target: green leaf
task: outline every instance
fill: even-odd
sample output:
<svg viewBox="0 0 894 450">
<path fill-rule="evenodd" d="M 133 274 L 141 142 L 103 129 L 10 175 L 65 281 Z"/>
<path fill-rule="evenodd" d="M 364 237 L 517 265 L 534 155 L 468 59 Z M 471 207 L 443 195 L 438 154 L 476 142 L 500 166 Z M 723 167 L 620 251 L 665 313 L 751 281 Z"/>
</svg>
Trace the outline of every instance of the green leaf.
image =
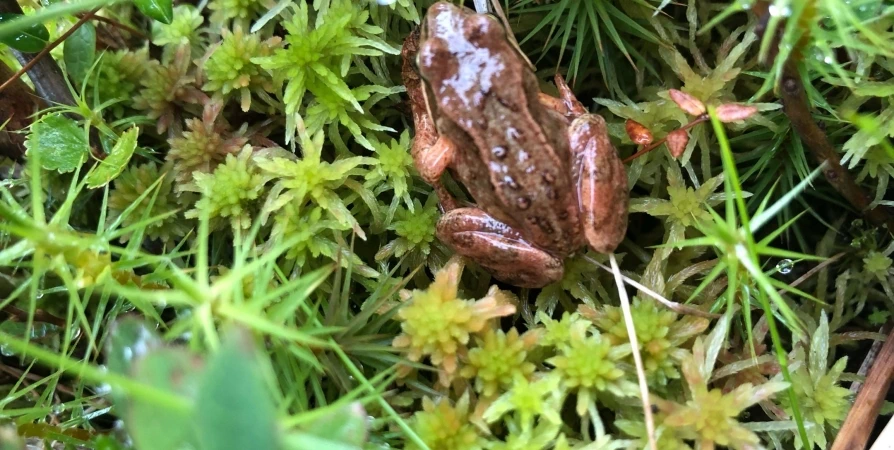
<svg viewBox="0 0 894 450">
<path fill-rule="evenodd" d="M 142 320 L 132 317 L 128 317 L 114 322 L 105 350 L 106 362 L 109 372 L 127 376 L 140 383 L 178 396 L 187 400 L 191 406 L 197 391 L 202 361 L 184 349 L 164 347 L 161 338 Z M 193 409 L 189 407 L 176 410 L 129 395 L 117 390 L 112 390 L 112 397 L 117 413 L 125 416 L 128 431 L 138 449 L 161 450 L 171 448 L 182 448 L 186 442 L 194 443 L 195 434 L 191 418 Z"/>
<path fill-rule="evenodd" d="M 133 317 L 129 317 L 116 321 L 111 329 L 110 335 L 105 347 L 106 365 L 110 372 L 128 376 L 131 372 L 135 357 L 140 358 L 148 352 L 161 347 L 162 343 L 159 337 L 142 321 Z M 114 403 L 122 403 L 126 400 L 121 394 L 113 390 L 112 395 Z"/>
<path fill-rule="evenodd" d="M 143 450 L 165 450 L 175 448 L 197 448 L 195 444 L 194 411 L 189 409 L 185 410 L 173 410 L 153 403 L 135 399 L 125 406 L 127 430 L 133 439 L 136 448 Z M 136 381 L 173 393 L 185 398 L 192 399 L 198 390 L 202 361 L 183 348 L 159 348 L 134 361 L 131 377 Z"/>
<path fill-rule="evenodd" d="M 102 6 L 115 3 L 118 0 L 78 0 L 80 1 L 70 3 L 66 2 L 53 4 L 39 8 L 36 12 L 12 21 L 4 23 L 0 20 L 0 43 L 4 37 L 13 35 L 31 27 L 35 25 L 39 25 L 51 19 L 92 9 L 98 6 Z"/>
<path fill-rule="evenodd" d="M 162 23 L 169 24 L 173 21 L 173 9 L 172 0 L 135 0 L 135 4 L 140 11 L 145 15 Z"/>
<path fill-rule="evenodd" d="M 86 178 L 87 187 L 92 189 L 104 186 L 117 177 L 127 165 L 133 154 L 136 148 L 137 140 L 139 129 L 135 126 L 123 133 L 107 157 L 93 168 Z"/>
<path fill-rule="evenodd" d="M 0 42 L 22 52 L 29 53 L 37 53 L 44 49 L 50 38 L 49 32 L 43 24 L 38 23 L 14 32 L 0 34 Z M 13 22 L 26 16 L 21 14 L 9 13 L 2 13 L 0 16 L 0 24 L 7 22 Z"/>
<path fill-rule="evenodd" d="M 336 446 L 344 446 L 348 448 L 362 448 L 367 439 L 367 415 L 362 405 L 358 402 L 354 402 L 339 409 L 334 410 L 314 421 L 307 428 L 307 433 L 323 440 L 327 443 L 325 448 L 332 448 Z M 310 436 L 306 435 L 299 439 L 306 439 Z"/>
<path fill-rule="evenodd" d="M 83 129 L 73 120 L 58 114 L 47 115 L 43 120 L 32 125 L 30 132 L 25 144 L 28 154 L 38 152 L 41 166 L 47 170 L 55 170 L 61 173 L 72 171 L 84 162 L 85 158 L 89 151 L 89 144 Z"/>
<path fill-rule="evenodd" d="M 306 432 L 295 432 L 288 435 L 284 447 L 289 450 L 313 450 L 317 449 L 338 450 L 361 450 L 362 446 L 353 445 L 318 437 Z"/>
<path fill-rule="evenodd" d="M 95 59 L 96 39 L 95 27 L 89 22 L 85 22 L 66 39 L 64 43 L 63 56 L 66 68 L 72 80 L 79 85 L 84 82 L 87 74 Z"/>
<path fill-rule="evenodd" d="M 262 450 L 279 448 L 279 437 L 276 410 L 261 371 L 254 342 L 247 332 L 238 331 L 230 335 L 220 350 L 208 364 L 198 395 L 194 418 L 197 424 L 199 440 L 202 448 L 224 450 L 253 449 Z"/>
</svg>

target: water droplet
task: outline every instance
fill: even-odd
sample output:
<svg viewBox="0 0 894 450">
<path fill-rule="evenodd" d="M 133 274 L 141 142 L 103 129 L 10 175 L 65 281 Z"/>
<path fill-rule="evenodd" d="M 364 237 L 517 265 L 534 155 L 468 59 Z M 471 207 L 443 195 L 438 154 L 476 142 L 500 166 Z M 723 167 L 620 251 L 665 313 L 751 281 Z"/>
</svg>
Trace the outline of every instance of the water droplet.
<svg viewBox="0 0 894 450">
<path fill-rule="evenodd" d="M 60 404 L 56 404 L 51 407 L 51 414 L 54 415 L 58 415 L 62 413 L 65 409 L 64 405 Z"/>
<path fill-rule="evenodd" d="M 789 17 L 792 13 L 791 9 L 787 6 L 778 6 L 774 4 L 769 6 L 768 10 L 771 16 L 780 17 Z"/>
<path fill-rule="evenodd" d="M 96 394 L 101 396 L 106 395 L 111 392 L 111 387 L 108 383 L 104 383 L 97 386 L 93 389 Z"/>
<path fill-rule="evenodd" d="M 795 264 L 789 259 L 783 259 L 778 263 L 776 267 L 778 272 L 784 275 L 789 274 L 792 270 Z"/>
<path fill-rule="evenodd" d="M 14 352 L 5 344 L 1 345 L 0 346 L 0 353 L 1 355 L 9 357 L 14 356 Z"/>
</svg>

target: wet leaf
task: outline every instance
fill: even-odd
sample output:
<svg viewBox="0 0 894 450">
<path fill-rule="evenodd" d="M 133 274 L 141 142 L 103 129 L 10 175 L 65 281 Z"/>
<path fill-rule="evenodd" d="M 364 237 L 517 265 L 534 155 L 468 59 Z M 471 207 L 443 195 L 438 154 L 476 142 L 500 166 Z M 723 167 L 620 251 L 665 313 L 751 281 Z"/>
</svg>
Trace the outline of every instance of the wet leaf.
<svg viewBox="0 0 894 450">
<path fill-rule="evenodd" d="M 670 153 L 675 159 L 679 159 L 683 154 L 689 141 L 689 136 L 686 130 L 678 129 L 668 134 L 666 138 L 666 144 Z"/>
<path fill-rule="evenodd" d="M 706 107 L 700 100 L 691 95 L 676 89 L 672 89 L 668 91 L 671 98 L 685 113 L 695 116 L 703 115 L 706 111 Z"/>
<path fill-rule="evenodd" d="M 126 411 L 125 423 L 137 449 L 145 450 L 165 450 L 175 448 L 201 448 L 196 446 L 194 414 L 193 409 L 174 409 L 141 399 L 132 399 L 125 404 L 121 411 Z M 131 378 L 143 384 L 179 395 L 184 398 L 193 399 L 198 388 L 201 361 L 185 349 L 179 348 L 158 348 L 133 362 Z"/>
<path fill-rule="evenodd" d="M 37 53 L 44 49 L 50 38 L 47 28 L 42 24 L 35 24 L 25 29 L 9 34 L 0 35 L 0 42 L 22 52 L 29 53 Z M 9 22 L 25 16 L 20 14 L 10 13 L 0 13 L 0 23 Z"/>
<path fill-rule="evenodd" d="M 367 440 L 367 413 L 360 402 L 354 402 L 319 418 L 306 427 L 307 433 L 326 440 L 330 446 L 336 444 L 355 446 L 360 449 Z"/>
<path fill-rule="evenodd" d="M 117 177 L 126 166 L 131 158 L 136 148 L 137 138 L 139 131 L 138 127 L 133 127 L 121 135 L 109 154 L 104 160 L 99 162 L 87 176 L 87 187 L 92 189 L 104 186 Z"/>
<path fill-rule="evenodd" d="M 742 105 L 738 104 L 724 104 L 716 107 L 716 113 L 719 120 L 724 123 L 728 123 L 745 120 L 749 118 L 758 112 L 757 108 L 753 106 Z"/>
<path fill-rule="evenodd" d="M 173 19 L 173 9 L 172 0 L 135 0 L 135 4 L 140 11 L 145 15 L 164 24 L 170 24 Z"/>
<path fill-rule="evenodd" d="M 111 329 L 110 336 L 105 345 L 106 366 L 110 372 L 125 375 L 130 375 L 135 358 L 140 358 L 148 352 L 161 347 L 162 343 L 159 337 L 142 321 L 133 317 L 127 317 L 116 321 Z M 116 403 L 123 403 L 125 399 L 121 394 L 113 390 L 111 395 Z"/>
<path fill-rule="evenodd" d="M 649 129 L 643 125 L 631 119 L 627 119 L 625 123 L 625 129 L 628 136 L 636 145 L 649 145 L 653 140 L 653 136 Z"/>
<path fill-rule="evenodd" d="M 230 335 L 220 350 L 208 364 L 198 395 L 195 414 L 198 436 L 203 448 L 226 450 L 254 449 L 263 450 L 279 448 L 279 435 L 277 430 L 276 409 L 257 360 L 258 354 L 250 334 L 239 331 Z"/>
<path fill-rule="evenodd" d="M 50 114 L 39 122 L 33 124 L 25 144 L 28 155 L 32 155 L 36 152 L 40 159 L 40 166 L 47 170 L 55 170 L 61 173 L 73 171 L 84 161 L 89 151 L 89 145 L 83 129 L 73 120 L 58 114 Z"/>
<path fill-rule="evenodd" d="M 63 56 L 64 61 L 71 80 L 77 85 L 83 83 L 87 74 L 95 59 L 96 39 L 96 34 L 94 26 L 89 22 L 85 22 L 66 39 L 64 43 Z"/>
</svg>

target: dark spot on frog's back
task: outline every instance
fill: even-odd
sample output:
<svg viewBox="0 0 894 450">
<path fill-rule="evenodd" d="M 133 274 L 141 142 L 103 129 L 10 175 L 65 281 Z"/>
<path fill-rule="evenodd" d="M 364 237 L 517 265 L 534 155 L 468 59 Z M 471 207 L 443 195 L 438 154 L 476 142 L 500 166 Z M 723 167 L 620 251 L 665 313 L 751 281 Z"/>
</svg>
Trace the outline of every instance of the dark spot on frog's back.
<svg viewBox="0 0 894 450">
<path fill-rule="evenodd" d="M 548 171 L 544 171 L 542 174 L 542 178 L 545 184 L 551 184 L 556 181 L 556 177 L 553 173 Z"/>
<path fill-rule="evenodd" d="M 530 199 L 526 197 L 522 196 L 517 199 L 516 203 L 517 207 L 521 210 L 526 210 L 530 207 L 531 203 Z"/>
<path fill-rule="evenodd" d="M 520 188 L 518 187 L 520 187 L 518 183 L 510 176 L 506 176 L 504 179 L 504 183 L 510 188 L 515 190 Z"/>
</svg>

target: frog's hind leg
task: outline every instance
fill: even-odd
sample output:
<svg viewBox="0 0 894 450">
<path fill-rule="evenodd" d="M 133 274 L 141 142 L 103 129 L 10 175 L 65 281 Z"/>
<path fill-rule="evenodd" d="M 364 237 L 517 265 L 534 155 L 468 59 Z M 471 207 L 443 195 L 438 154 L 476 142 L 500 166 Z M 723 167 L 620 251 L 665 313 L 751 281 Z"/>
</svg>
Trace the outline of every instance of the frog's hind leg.
<svg viewBox="0 0 894 450">
<path fill-rule="evenodd" d="M 612 253 L 625 237 L 627 226 L 629 191 L 625 167 L 616 150 L 609 139 L 605 121 L 600 115 L 586 114 L 573 121 L 569 128 L 569 140 L 572 153 L 572 173 L 578 196 L 581 224 L 586 241 L 593 250 L 602 253 Z"/>
<path fill-rule="evenodd" d="M 539 288 L 561 279 L 564 272 L 563 261 L 533 246 L 524 240 L 521 235 L 510 227 L 477 208 L 460 208 L 449 211 L 442 216 L 437 226 L 437 237 L 459 254 L 470 259 L 484 267 L 498 280 L 520 287 Z"/>
</svg>

